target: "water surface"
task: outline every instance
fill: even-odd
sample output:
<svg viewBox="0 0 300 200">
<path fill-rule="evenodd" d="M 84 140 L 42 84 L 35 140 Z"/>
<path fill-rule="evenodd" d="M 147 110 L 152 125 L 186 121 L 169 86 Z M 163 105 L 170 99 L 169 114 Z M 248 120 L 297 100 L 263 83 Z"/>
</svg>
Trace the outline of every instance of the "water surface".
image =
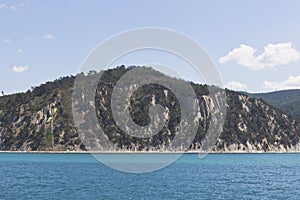
<svg viewBox="0 0 300 200">
<path fill-rule="evenodd" d="M 116 171 L 100 163 L 92 156 L 88 154 L 16 154 L 0 153 L 0 199 L 100 199 L 221 199 L 298 199 L 300 195 L 300 154 L 210 154 L 201 160 L 197 154 L 186 154 L 170 166 L 154 172 L 141 174 L 133 174 Z"/>
</svg>

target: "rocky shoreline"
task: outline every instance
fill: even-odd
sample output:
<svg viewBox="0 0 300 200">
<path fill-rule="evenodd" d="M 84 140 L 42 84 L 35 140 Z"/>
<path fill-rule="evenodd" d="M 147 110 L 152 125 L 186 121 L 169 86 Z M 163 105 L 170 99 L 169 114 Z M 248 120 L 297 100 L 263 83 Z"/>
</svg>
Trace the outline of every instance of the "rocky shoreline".
<svg viewBox="0 0 300 200">
<path fill-rule="evenodd" d="M 25 153 L 32 154 L 283 154 L 296 153 L 300 153 L 300 151 L 266 151 L 268 152 L 262 151 L 211 151 L 207 152 L 199 151 L 184 151 L 180 152 L 178 151 L 174 152 L 168 151 L 0 151 L 0 155 L 2 153 L 7 153 L 18 154 L 16 153 L 25 154 Z"/>
</svg>

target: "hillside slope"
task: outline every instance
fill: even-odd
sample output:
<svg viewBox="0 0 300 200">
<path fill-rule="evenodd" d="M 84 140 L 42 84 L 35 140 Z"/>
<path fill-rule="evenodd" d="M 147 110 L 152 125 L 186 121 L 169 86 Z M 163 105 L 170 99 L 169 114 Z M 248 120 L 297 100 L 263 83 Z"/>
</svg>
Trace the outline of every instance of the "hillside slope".
<svg viewBox="0 0 300 200">
<path fill-rule="evenodd" d="M 80 151 L 88 149 L 98 149 L 107 150 L 99 138 L 92 136 L 88 142 L 82 143 L 74 124 L 72 112 L 72 91 L 75 77 L 71 76 L 48 82 L 24 93 L 0 97 L 0 150 L 27 151 L 54 151 L 61 150 Z M 130 69 L 122 66 L 115 69 L 111 69 L 104 72 L 96 90 L 95 105 L 85 101 L 84 95 L 78 94 L 78 98 L 74 106 L 81 114 L 83 127 L 91 123 L 89 116 L 84 107 L 78 107 L 79 103 L 96 109 L 97 118 L 101 127 L 106 133 L 106 138 L 114 145 L 114 149 L 126 151 L 172 151 L 185 150 L 171 143 L 176 135 L 176 131 L 180 125 L 181 118 L 179 102 L 175 95 L 166 87 L 154 84 L 146 85 L 136 90 L 130 101 L 130 114 L 133 121 L 141 126 L 149 124 L 150 120 L 148 113 L 153 101 L 162 105 L 165 110 L 163 127 L 158 134 L 148 138 L 138 138 L 127 134 L 117 126 L 114 120 L 111 108 L 111 97 L 113 88 L 120 77 Z M 269 152 L 278 151 L 282 152 L 289 151 L 300 151 L 300 131 L 298 122 L 289 115 L 263 101 L 226 89 L 227 101 L 226 117 L 222 133 L 216 141 L 212 151 L 225 152 L 239 151 L 248 152 L 264 151 Z M 207 85 L 191 84 L 197 96 L 200 109 L 194 120 L 199 122 L 198 131 L 188 150 L 200 151 L 211 121 L 212 113 L 216 111 L 219 103 L 215 101 L 214 97 L 209 95 Z M 77 74 L 84 80 L 91 80 L 98 77 L 96 72 L 92 72 L 87 75 Z M 162 119 L 158 118 L 156 122 L 158 125 Z M 173 79 L 174 83 L 181 80 Z"/>
<path fill-rule="evenodd" d="M 281 109 L 285 112 L 296 117 L 300 119 L 300 89 L 296 89 L 292 90 L 285 90 L 272 92 L 266 93 L 248 93 L 248 95 L 256 98 L 260 98 L 263 99 L 270 104 L 276 107 Z"/>
</svg>

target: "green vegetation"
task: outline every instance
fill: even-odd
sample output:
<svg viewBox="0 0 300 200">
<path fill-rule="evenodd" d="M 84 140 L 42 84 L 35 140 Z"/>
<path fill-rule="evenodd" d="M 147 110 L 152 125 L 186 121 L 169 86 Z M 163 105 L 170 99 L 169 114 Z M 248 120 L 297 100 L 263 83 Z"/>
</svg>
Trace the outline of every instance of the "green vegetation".
<svg viewBox="0 0 300 200">
<path fill-rule="evenodd" d="M 300 119 L 300 89 L 295 89 L 293 90 L 288 90 L 278 91 L 266 93 L 249 93 L 248 95 L 256 98 L 260 98 L 264 100 L 270 104 L 282 110 L 288 114 L 289 114 Z"/>
<path fill-rule="evenodd" d="M 97 142 L 95 134 L 91 129 L 88 135 L 89 142 L 83 145 L 73 122 L 72 105 L 72 94 L 75 77 L 71 76 L 58 79 L 33 88 L 27 92 L 0 97 L 0 150 L 50 150 L 73 150 L 77 151 L 100 147 L 105 148 L 101 142 L 101 137 Z M 175 150 L 169 147 L 182 120 L 180 103 L 174 93 L 169 89 L 161 85 L 153 84 L 144 85 L 136 90 L 129 100 L 129 112 L 133 121 L 140 126 L 146 126 L 151 122 L 148 113 L 153 100 L 169 111 L 165 118 L 166 122 L 159 133 L 149 138 L 139 138 L 128 135 L 117 126 L 112 114 L 111 105 L 111 98 L 114 87 L 119 79 L 133 67 L 120 67 L 104 71 L 97 87 L 95 101 L 95 105 L 87 101 L 88 97 L 94 97 L 94 94 L 89 94 L 85 87 L 91 84 L 93 80 L 97 80 L 99 74 L 94 71 L 84 74 L 78 74 L 80 88 L 76 97 L 76 102 L 73 106 L 81 113 L 82 120 L 81 127 L 90 127 L 89 123 L 95 124 L 88 113 L 88 108 L 96 109 L 97 118 L 100 125 L 113 145 L 120 150 L 161 150 Z M 280 150 L 290 148 L 299 144 L 299 126 L 296 120 L 290 115 L 285 115 L 282 110 L 268 104 L 263 100 L 259 100 L 237 92 L 226 90 L 227 100 L 226 119 L 222 133 L 217 142 L 214 150 L 221 151 L 229 149 L 246 151 L 250 148 L 263 151 Z M 198 132 L 189 149 L 195 150 L 199 149 L 210 125 L 212 109 L 216 109 L 216 103 L 209 95 L 208 86 L 190 83 L 197 96 L 200 109 L 198 118 L 199 124 Z M 176 84 L 182 80 L 167 77 L 151 68 L 147 68 L 148 72 L 155 73 L 157 77 L 169 80 Z M 148 78 L 146 72 L 142 78 Z M 162 119 L 156 119 L 158 124 Z"/>
</svg>

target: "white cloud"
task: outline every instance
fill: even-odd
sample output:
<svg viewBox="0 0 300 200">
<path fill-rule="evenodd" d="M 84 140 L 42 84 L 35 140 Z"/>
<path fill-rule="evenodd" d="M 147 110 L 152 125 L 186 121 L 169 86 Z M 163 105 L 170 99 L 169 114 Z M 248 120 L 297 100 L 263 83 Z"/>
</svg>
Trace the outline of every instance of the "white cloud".
<svg viewBox="0 0 300 200">
<path fill-rule="evenodd" d="M 8 10 L 15 11 L 16 9 L 17 8 L 13 5 L 9 5 L 4 3 L 0 3 L 0 10 Z"/>
<path fill-rule="evenodd" d="M 29 69 L 29 66 L 28 65 L 20 66 L 22 65 L 18 66 L 13 66 L 12 71 L 17 73 L 21 73 Z"/>
<path fill-rule="evenodd" d="M 30 35 L 26 37 L 26 41 L 27 39 L 28 41 L 38 39 L 38 40 L 42 39 L 49 40 L 54 40 L 56 37 L 52 34 L 46 34 L 44 35 L 36 34 L 34 35 Z"/>
<path fill-rule="evenodd" d="M 24 51 L 21 49 L 17 49 L 17 53 L 22 53 Z"/>
<path fill-rule="evenodd" d="M 6 44 L 10 44 L 12 41 L 10 39 L 6 39 L 0 38 L 0 41 Z"/>
<path fill-rule="evenodd" d="M 272 81 L 265 81 L 264 84 L 263 88 L 269 90 L 274 90 L 291 89 L 300 89 L 300 76 L 290 76 L 288 79 L 280 82 Z"/>
<path fill-rule="evenodd" d="M 284 65 L 300 60 L 300 52 L 295 49 L 292 45 L 292 41 L 287 43 L 269 44 L 264 47 L 264 52 L 258 55 L 254 55 L 258 50 L 248 45 L 242 44 L 241 43 L 240 47 L 236 48 L 231 51 L 225 56 L 219 58 L 218 62 L 222 64 L 231 61 L 236 61 L 238 64 L 249 68 L 255 70 L 274 68 L 279 65 Z"/>
<path fill-rule="evenodd" d="M 12 2 L 8 3 L 1 3 L 0 1 L 0 10 L 13 11 L 18 10 L 16 9 L 22 8 L 31 3 L 29 2 L 31 1 L 24 1 L 26 2 L 21 2 L 17 4 L 16 2 L 12 4 L 10 3 Z"/>
<path fill-rule="evenodd" d="M 225 87 L 226 88 L 233 90 L 242 91 L 246 90 L 247 88 L 248 87 L 244 84 L 236 81 L 231 81 L 230 83 L 229 81 Z"/>
<path fill-rule="evenodd" d="M 51 40 L 56 39 L 54 38 L 56 37 L 51 34 L 46 34 L 45 36 L 44 34 L 44 39 Z"/>
</svg>

